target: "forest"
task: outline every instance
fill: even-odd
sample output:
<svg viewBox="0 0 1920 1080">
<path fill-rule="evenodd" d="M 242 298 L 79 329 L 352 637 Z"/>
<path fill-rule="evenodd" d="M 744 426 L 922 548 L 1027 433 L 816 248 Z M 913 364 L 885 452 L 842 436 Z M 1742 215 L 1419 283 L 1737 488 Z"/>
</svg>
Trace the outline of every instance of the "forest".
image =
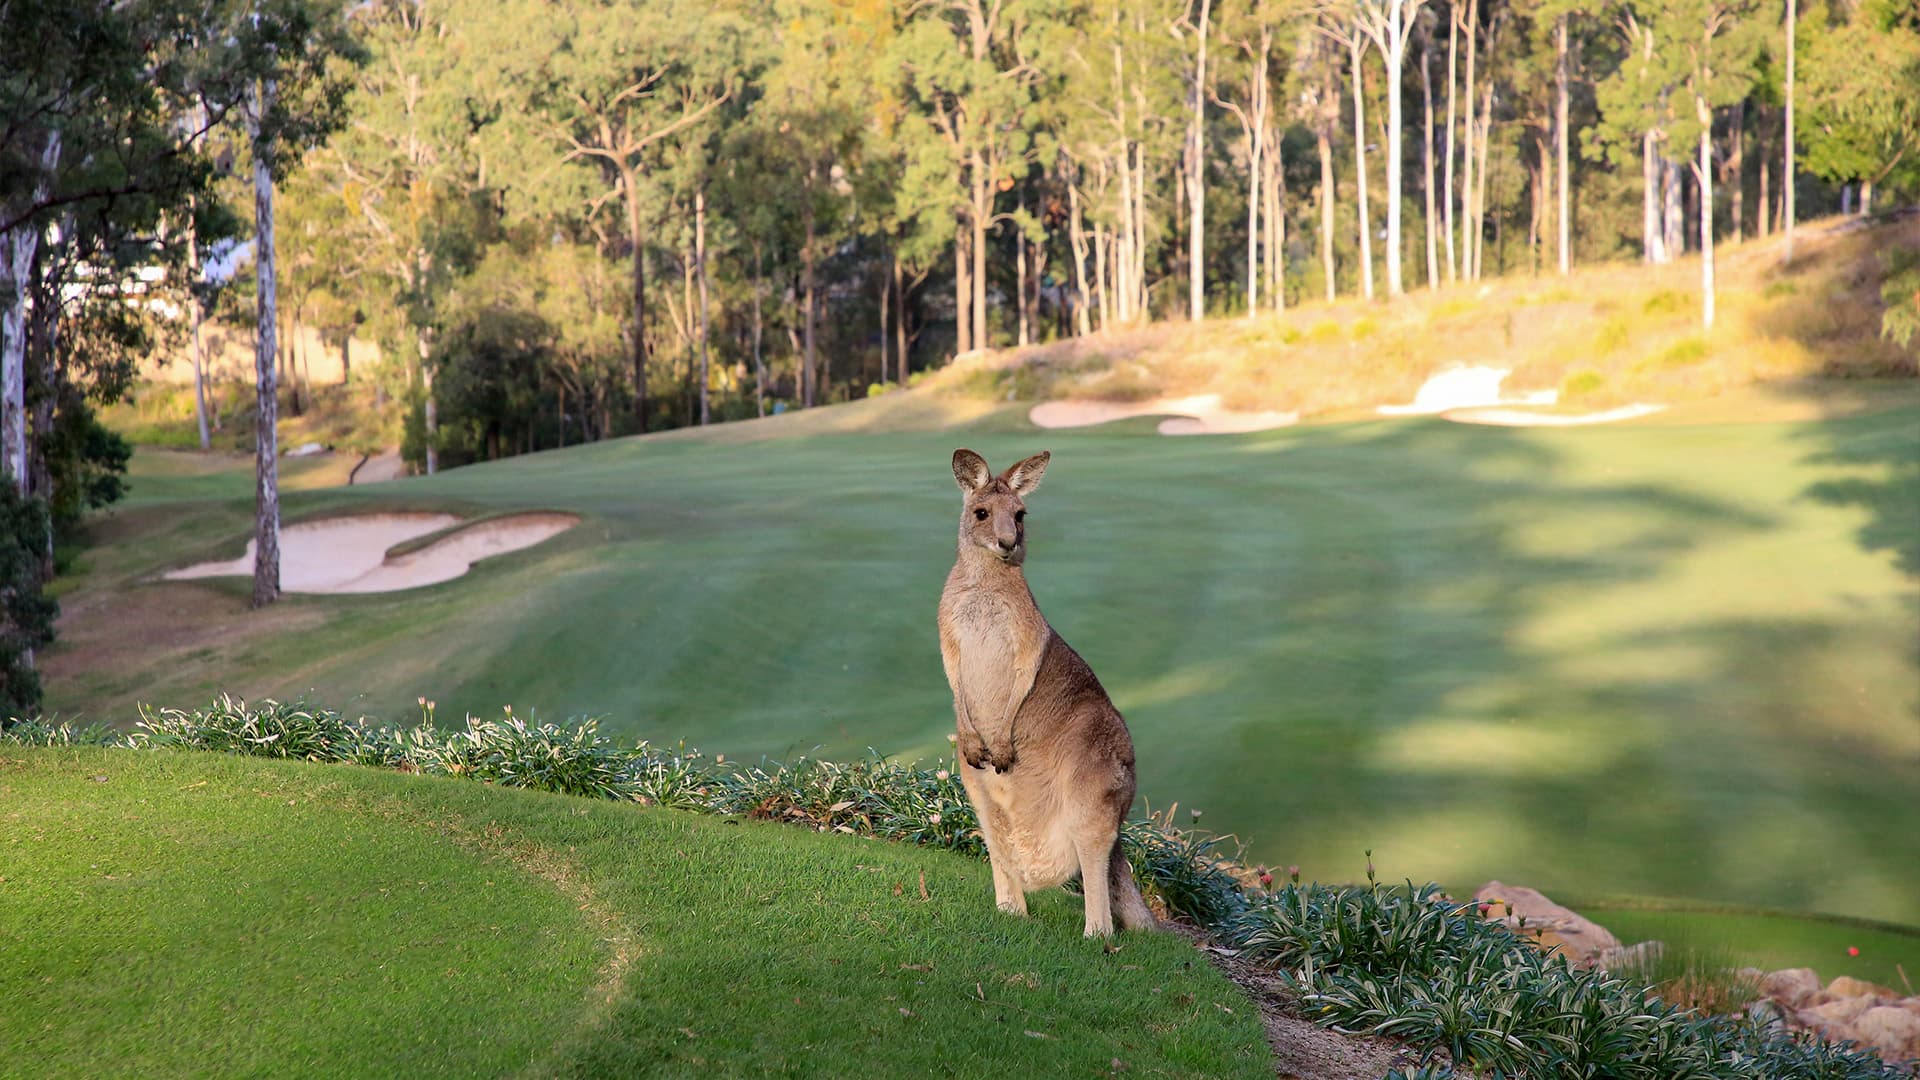
<svg viewBox="0 0 1920 1080">
<path fill-rule="evenodd" d="M 1387 304 L 1411 290 L 1514 273 L 1552 275 L 1598 261 L 1699 259 L 1701 324 L 1713 327 L 1715 242 L 1791 232 L 1799 217 L 1900 208 L 1920 182 L 1920 8 L 1892 0 L 1067 0 L 726 0 L 704 5 L 631 0 L 21 0 L 0 7 L 0 341 L 7 542 L 9 697 L 31 700 L 30 650 L 51 631 L 37 585 L 55 572 L 55 533 L 118 495 L 129 448 L 97 419 L 161 349 L 191 353 L 201 446 L 222 422 L 251 425 L 259 443 L 261 521 L 277 520 L 275 416 L 312 402 L 288 340 L 310 326 L 404 423 L 406 456 L 421 471 L 634 433 L 763 415 L 888 392 L 958 355 L 1166 320 L 1234 319 L 1350 294 Z M 244 416 L 222 416 L 203 366 L 203 324 L 247 327 L 256 361 Z M 1920 300 L 1889 286 L 1888 333 L 1911 336 Z M 377 341 L 378 361 L 353 361 L 353 340 Z"/>
</svg>

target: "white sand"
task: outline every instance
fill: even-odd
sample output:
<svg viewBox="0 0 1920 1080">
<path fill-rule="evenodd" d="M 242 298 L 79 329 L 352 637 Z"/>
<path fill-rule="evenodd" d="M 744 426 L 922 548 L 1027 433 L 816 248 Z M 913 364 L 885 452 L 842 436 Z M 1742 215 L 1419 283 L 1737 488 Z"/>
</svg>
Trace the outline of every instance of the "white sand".
<svg viewBox="0 0 1920 1080">
<path fill-rule="evenodd" d="M 1510 370 L 1483 366 L 1453 366 L 1435 373 L 1417 390 L 1413 403 L 1378 406 L 1378 412 L 1384 415 L 1428 415 L 1444 413 L 1454 409 L 1502 405 L 1553 405 L 1557 400 L 1557 391 L 1550 390 L 1511 394 L 1504 393 L 1501 387 Z"/>
<path fill-rule="evenodd" d="M 460 524 L 457 516 L 441 513 L 390 513 L 335 518 L 286 526 L 281 533 L 281 579 L 283 591 L 326 594 L 383 592 L 415 588 L 455 579 L 481 559 L 535 545 L 573 526 L 579 519 L 569 514 L 531 513 L 482 521 L 452 533 L 416 551 L 389 558 L 387 552 L 397 544 Z M 244 556 L 234 560 L 201 564 L 165 574 L 170 580 L 225 576 L 252 576 L 255 545 L 250 539 Z"/>
<path fill-rule="evenodd" d="M 1240 411 L 1225 408 L 1218 393 L 1181 398 L 1164 398 L 1141 402 L 1124 403 L 1093 401 L 1052 401 L 1038 404 L 1030 411 L 1029 420 L 1041 428 L 1064 428 L 1090 426 L 1138 416 L 1165 416 L 1157 430 L 1164 435 L 1219 434 L 1253 432 L 1292 424 L 1298 421 L 1298 413 Z"/>
<path fill-rule="evenodd" d="M 1532 412 L 1520 409 L 1502 408 L 1471 409 L 1448 412 L 1444 418 L 1457 422 L 1503 426 L 1577 426 L 1622 421 L 1663 411 L 1664 405 L 1638 403 L 1600 412 L 1581 414 L 1563 414 Z"/>
</svg>

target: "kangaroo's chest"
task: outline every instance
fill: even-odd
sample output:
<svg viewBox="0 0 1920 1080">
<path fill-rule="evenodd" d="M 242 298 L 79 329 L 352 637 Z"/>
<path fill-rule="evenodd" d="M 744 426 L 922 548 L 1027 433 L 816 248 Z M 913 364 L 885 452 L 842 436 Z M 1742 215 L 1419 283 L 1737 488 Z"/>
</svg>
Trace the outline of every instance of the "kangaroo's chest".
<svg viewBox="0 0 1920 1080">
<path fill-rule="evenodd" d="M 1013 693 L 1016 670 L 1026 666 L 1038 646 L 1037 619 L 1029 607 L 988 591 L 964 591 L 950 599 L 948 627 L 958 655 L 955 690 L 978 723 L 992 723 L 1006 719 L 1002 715 Z"/>
</svg>

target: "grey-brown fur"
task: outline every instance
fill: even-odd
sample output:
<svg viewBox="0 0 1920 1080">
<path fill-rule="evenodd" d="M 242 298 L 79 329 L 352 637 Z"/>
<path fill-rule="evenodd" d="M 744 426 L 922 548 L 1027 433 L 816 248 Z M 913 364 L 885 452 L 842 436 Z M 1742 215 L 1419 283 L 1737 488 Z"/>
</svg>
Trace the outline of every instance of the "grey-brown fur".
<svg viewBox="0 0 1920 1080">
<path fill-rule="evenodd" d="M 953 471 L 964 495 L 957 560 L 943 590 L 938 619 L 944 666 L 954 695 L 962 778 L 989 849 L 997 905 L 1012 914 L 1026 914 L 1025 893 L 1081 878 L 1086 901 L 1085 934 L 1110 936 L 1117 920 L 1122 929 L 1155 927 L 1118 842 L 1119 829 L 1132 803 L 1136 786 L 1133 748 L 1126 725 L 1087 663 L 1055 633 L 1040 612 L 1023 576 L 1025 497 L 1037 486 L 1050 458 L 1044 451 L 995 476 L 978 454 L 962 448 L 953 455 Z"/>
</svg>

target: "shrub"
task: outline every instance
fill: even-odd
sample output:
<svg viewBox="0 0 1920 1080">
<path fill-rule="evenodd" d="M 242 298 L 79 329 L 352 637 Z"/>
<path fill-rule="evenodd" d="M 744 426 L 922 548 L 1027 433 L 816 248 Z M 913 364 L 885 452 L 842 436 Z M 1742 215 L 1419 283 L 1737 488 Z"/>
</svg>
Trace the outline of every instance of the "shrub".
<svg viewBox="0 0 1920 1080">
<path fill-rule="evenodd" d="M 1606 385 L 1607 379 L 1603 373 L 1592 369 L 1578 369 L 1568 373 L 1563 380 L 1560 389 L 1560 397 L 1565 400 L 1576 399 L 1594 394 Z"/>
<path fill-rule="evenodd" d="M 1248 886 L 1255 875 L 1219 850 L 1225 838 L 1175 828 L 1170 814 L 1126 823 L 1121 839 L 1142 886 L 1177 915 L 1201 924 L 1245 959 L 1275 969 L 1316 1023 L 1341 1030 L 1396 1037 L 1428 1052 L 1427 1064 L 1390 1075 L 1408 1080 L 1443 1080 L 1456 1074 L 1438 1055 L 1485 1076 L 1684 1078 L 1712 1080 L 1885 1080 L 1905 1075 L 1865 1052 L 1768 1030 L 1744 1017 L 1703 1016 L 1661 999 L 1645 978 L 1577 969 L 1445 896 L 1436 885 L 1381 886 L 1369 861 L 1366 886 L 1289 883 L 1272 892 Z M 39 720 L 11 720 L 0 731 L 0 744 L 46 746 L 104 742 L 122 747 L 196 749 L 259 756 L 368 764 L 471 778 L 508 786 L 757 818 L 985 854 L 976 819 L 955 772 L 870 758 L 847 764 L 804 758 L 722 774 L 696 751 L 617 746 L 590 720 L 567 726 L 528 723 L 506 712 L 501 720 L 468 719 L 463 730 L 445 734 L 433 726 L 433 704 L 422 699 L 423 723 L 405 730 L 368 725 L 307 701 L 249 703 L 223 694 L 201 710 L 143 709 L 135 731 L 126 737 Z"/>
<path fill-rule="evenodd" d="M 1695 335 L 1676 341 L 1660 353 L 1644 358 L 1634 365 L 1634 372 L 1645 372 L 1671 370 L 1696 364 L 1706 359 L 1710 350 L 1704 338 Z"/>
<path fill-rule="evenodd" d="M 46 561 L 50 552 L 51 526 L 45 502 L 20 495 L 9 482 L 0 493 L 0 716 L 33 712 L 41 702 L 40 678 L 31 661 L 32 651 L 51 642 L 55 637 L 54 622 L 58 613 L 58 603 L 42 591 L 47 575 Z"/>
<path fill-rule="evenodd" d="M 1649 315 L 1669 315 L 1685 312 L 1692 308 L 1696 300 L 1685 292 L 1672 289 L 1663 289 L 1651 293 L 1643 305 L 1643 312 Z"/>
</svg>

